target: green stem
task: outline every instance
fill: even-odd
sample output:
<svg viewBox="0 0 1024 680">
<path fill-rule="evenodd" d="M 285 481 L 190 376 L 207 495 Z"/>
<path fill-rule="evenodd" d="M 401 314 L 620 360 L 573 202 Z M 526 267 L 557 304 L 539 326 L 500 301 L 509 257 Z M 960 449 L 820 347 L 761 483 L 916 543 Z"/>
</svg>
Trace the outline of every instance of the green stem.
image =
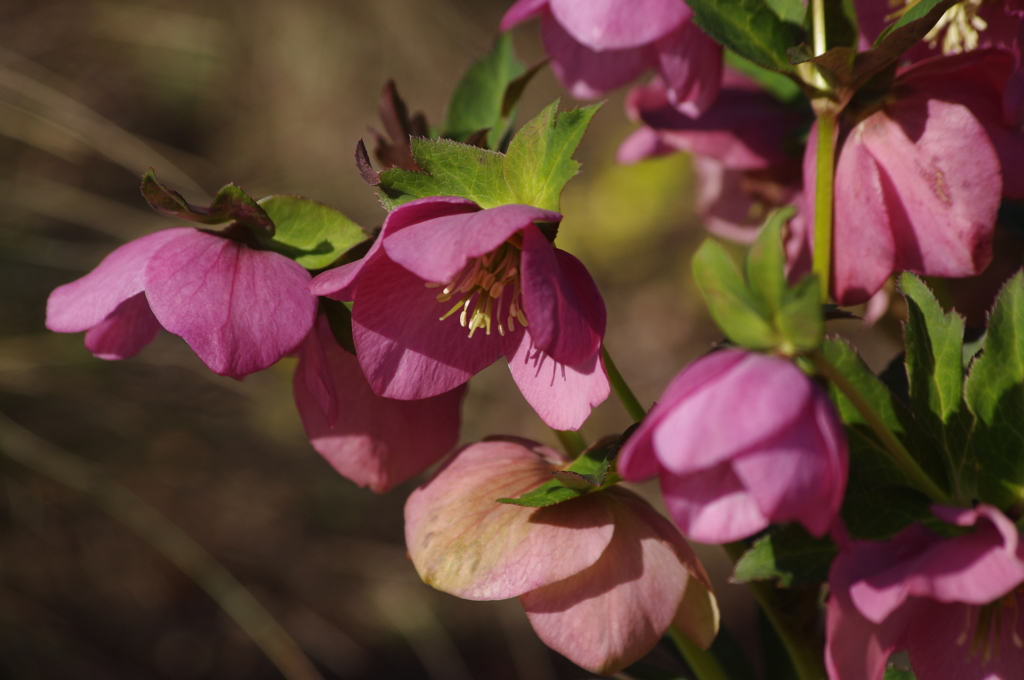
<svg viewBox="0 0 1024 680">
<path fill-rule="evenodd" d="M 836 118 L 833 113 L 827 112 L 818 116 L 817 123 L 818 127 L 814 206 L 813 272 L 817 274 L 820 284 L 821 298 L 822 302 L 827 302 L 831 278 L 832 236 L 833 224 L 835 129 Z"/>
<path fill-rule="evenodd" d="M 799 680 L 825 680 L 826 672 L 823 661 L 822 643 L 812 631 L 802 630 L 790 612 L 786 611 L 779 603 L 775 589 L 769 582 L 755 581 L 748 584 L 758 604 L 780 639 L 790 659 Z M 748 547 L 742 542 L 734 542 L 722 546 L 735 564 Z"/>
<path fill-rule="evenodd" d="M 701 649 L 675 626 L 671 626 L 666 633 L 673 642 L 698 680 L 730 680 L 728 675 L 722 667 L 716 657 L 708 650 Z"/>
<path fill-rule="evenodd" d="M 0 452 L 20 464 L 56 482 L 82 493 L 112 517 L 132 530 L 173 563 L 202 588 L 249 636 L 261 649 L 287 680 L 323 680 L 321 675 L 295 642 L 255 597 L 206 551 L 189 536 L 133 493 L 105 476 L 96 467 L 36 436 L 0 413 Z"/>
<path fill-rule="evenodd" d="M 811 9 L 812 15 L 813 49 L 815 56 L 819 56 L 827 50 L 827 46 L 824 5 L 824 0 L 812 0 L 812 5 Z"/>
<path fill-rule="evenodd" d="M 953 501 L 931 478 L 920 466 L 871 405 L 841 371 L 837 368 L 819 350 L 806 355 L 819 373 L 829 380 L 849 399 L 884 446 L 893 462 L 907 475 L 914 484 L 934 502 L 951 505 Z"/>
<path fill-rule="evenodd" d="M 557 437 L 568 455 L 574 458 L 579 456 L 587 447 L 586 441 L 578 431 L 570 431 L 554 430 Z"/>
<path fill-rule="evenodd" d="M 619 372 L 605 345 L 601 345 L 605 366 L 612 389 L 635 422 L 641 422 L 646 415 L 646 411 L 641 405 Z"/>
</svg>

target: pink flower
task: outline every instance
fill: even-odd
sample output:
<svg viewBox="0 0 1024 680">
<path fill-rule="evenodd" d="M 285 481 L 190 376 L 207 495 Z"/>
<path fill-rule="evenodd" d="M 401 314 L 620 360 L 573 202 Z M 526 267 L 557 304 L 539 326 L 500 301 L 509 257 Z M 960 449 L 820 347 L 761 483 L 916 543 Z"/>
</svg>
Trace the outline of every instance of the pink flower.
<svg viewBox="0 0 1024 680">
<path fill-rule="evenodd" d="M 378 493 L 384 492 L 420 473 L 451 450 L 458 440 L 461 402 L 465 392 L 464 385 L 426 400 L 400 401 L 377 396 L 370 388 L 355 357 L 339 346 L 324 315 L 320 315 L 306 339 L 299 347 L 299 359 L 293 382 L 295 400 L 305 431 L 315 449 L 343 476 Z"/>
<path fill-rule="evenodd" d="M 666 82 L 668 99 L 681 111 L 693 116 L 698 115 L 712 103 L 718 91 L 722 68 L 722 48 L 691 22 L 692 13 L 682 0 L 604 0 L 585 2 L 570 0 L 518 0 L 506 13 L 501 23 L 501 30 L 505 31 L 531 18 L 541 16 L 543 42 L 552 62 L 552 69 L 563 85 L 576 98 L 593 99 L 630 82 L 648 70 L 656 70 Z"/>
<path fill-rule="evenodd" d="M 890 653 L 905 648 L 918 680 L 1016 680 L 1024 667 L 1024 595 L 1019 588 L 1024 581 L 1024 549 L 1015 525 L 993 506 L 981 505 L 970 510 L 935 505 L 933 512 L 944 521 L 960 527 L 974 527 L 973 531 L 945 539 L 917 523 L 885 542 L 854 542 L 840 553 L 831 567 L 830 583 L 832 595 L 828 603 L 826 659 L 830 680 L 881 680 Z"/>
<path fill-rule="evenodd" d="M 519 597 L 536 632 L 546 644 L 586 669 L 602 675 L 618 671 L 649 652 L 670 625 L 676 625 L 698 645 L 707 648 L 718 630 L 718 609 L 703 567 L 676 529 L 636 495 L 617 487 L 584 495 L 553 506 L 532 508 L 494 502 L 497 498 L 518 496 L 550 480 L 552 474 L 569 463 L 558 453 L 534 443 L 520 440 L 482 442 L 465 448 L 410 497 L 405 508 L 407 548 L 416 569 L 427 585 L 466 599 L 491 600 Z"/>
<path fill-rule="evenodd" d="M 526 205 L 506 205 L 484 210 L 470 200 L 452 197 L 432 197 L 410 201 L 390 213 L 376 242 L 362 260 L 325 272 L 312 280 L 313 293 L 353 302 L 353 334 L 359 361 L 375 394 L 396 399 L 424 399 L 453 389 L 502 356 L 507 358 L 513 377 L 526 399 L 548 425 L 558 429 L 578 429 L 593 408 L 611 392 L 599 353 L 605 326 L 605 306 L 587 270 L 575 257 L 553 247 L 536 223 L 558 223 L 562 215 Z"/>
<path fill-rule="evenodd" d="M 1024 135 L 1005 126 L 1000 97 L 1011 67 L 1009 55 L 998 51 L 985 51 L 922 61 L 899 74 L 884 105 L 841 134 L 835 177 L 834 252 L 833 296 L 841 304 L 855 304 L 869 299 L 894 271 L 907 270 L 927 276 L 964 277 L 978 274 L 990 263 L 994 223 L 1002 196 L 1015 197 L 1024 193 Z M 812 129 L 804 161 L 805 213 L 812 216 L 817 129 Z"/>
<path fill-rule="evenodd" d="M 167 229 L 132 241 L 111 252 L 89 275 L 53 290 L 47 304 L 46 328 L 59 332 L 86 332 L 85 345 L 94 355 L 106 359 L 130 358 L 155 338 L 160 327 L 183 337 L 206 365 L 219 375 L 242 376 L 264 369 L 294 349 L 311 330 L 317 302 L 307 289 L 310 274 L 294 261 L 274 252 L 252 249 L 234 237 L 242 234 L 229 227 L 218 234 L 190 228 Z"/>
<path fill-rule="evenodd" d="M 624 479 L 635 482 L 657 474 L 670 513 L 687 537 L 705 543 L 725 543 L 747 537 L 775 522 L 800 521 L 815 537 L 825 534 L 839 511 L 847 479 L 848 450 L 841 425 L 825 392 L 788 360 L 735 349 L 725 349 L 703 357 L 678 374 L 619 455 L 617 469 Z"/>
</svg>

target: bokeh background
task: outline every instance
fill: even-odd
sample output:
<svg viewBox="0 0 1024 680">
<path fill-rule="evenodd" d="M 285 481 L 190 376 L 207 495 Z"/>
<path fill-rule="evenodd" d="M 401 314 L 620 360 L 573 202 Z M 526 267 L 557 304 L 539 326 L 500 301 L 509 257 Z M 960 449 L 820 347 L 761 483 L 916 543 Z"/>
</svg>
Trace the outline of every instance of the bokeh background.
<svg viewBox="0 0 1024 680">
<path fill-rule="evenodd" d="M 411 108 L 440 123 L 448 95 L 469 63 L 487 51 L 508 2 L 477 0 L 166 0 L 3 0 L 0 4 L 0 539 L 0 678 L 258 679 L 282 677 L 252 640 L 203 589 L 128 525 L 147 525 L 146 514 L 118 500 L 125 489 L 201 545 L 267 609 L 328 679 L 547 680 L 590 677 L 537 641 L 516 601 L 472 604 L 434 591 L 419 582 L 402 545 L 402 506 L 415 481 L 380 497 L 341 478 L 308 446 L 290 396 L 293 358 L 240 382 L 210 374 L 180 339 L 165 333 L 134 359 L 110 364 L 91 357 L 77 336 L 50 334 L 43 326 L 46 297 L 54 287 L 84 275 L 118 244 L 175 222 L 150 212 L 138 192 L 139 175 L 152 165 L 162 180 L 198 204 L 232 181 L 254 196 L 294 192 L 334 206 L 368 229 L 380 224 L 385 214 L 354 168 L 353 146 L 374 125 L 380 86 L 392 77 Z M 630 130 L 618 92 L 598 115 L 578 154 L 584 172 L 565 191 L 559 245 L 580 257 L 593 272 L 609 306 L 608 347 L 642 402 L 649 406 L 675 373 L 719 339 L 689 278 L 689 255 L 703 237 L 694 215 L 690 163 L 683 155 L 624 168 L 613 164 L 614 149 Z M 522 400 L 501 363 L 474 378 L 464 409 L 463 441 L 511 433 L 555 444 L 553 436 Z M 756 647 L 751 606 L 739 587 L 726 584 L 727 568 L 717 549 L 706 549 L 730 630 L 746 647 Z M 614 399 L 599 408 L 582 431 L 590 440 L 628 427 L 629 419 Z M 544 70 L 529 87 L 520 110 L 520 124 L 562 93 Z M 535 23 L 515 30 L 516 51 L 530 65 L 543 59 Z M 44 473 L 24 464 L 42 451 L 64 462 Z M 883 367 L 895 348 L 884 341 L 870 348 L 869 362 Z"/>
</svg>

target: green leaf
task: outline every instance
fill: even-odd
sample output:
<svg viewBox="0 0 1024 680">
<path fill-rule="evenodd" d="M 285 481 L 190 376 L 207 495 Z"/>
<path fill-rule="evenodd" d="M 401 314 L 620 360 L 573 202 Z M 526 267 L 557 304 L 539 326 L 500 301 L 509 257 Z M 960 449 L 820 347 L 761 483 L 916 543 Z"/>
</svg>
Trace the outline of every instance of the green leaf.
<svg viewBox="0 0 1024 680">
<path fill-rule="evenodd" d="M 413 199 L 432 196 L 458 196 L 473 200 L 485 209 L 515 202 L 503 175 L 504 156 L 500 153 L 449 140 L 435 140 L 416 138 L 412 140 L 412 157 L 425 172 L 413 172 L 397 168 L 391 168 L 380 173 L 379 197 L 383 206 L 389 211 L 400 205 Z"/>
<path fill-rule="evenodd" d="M 341 302 L 325 297 L 319 297 L 319 303 L 320 311 L 326 315 L 332 333 L 336 341 L 340 346 L 351 354 L 356 355 L 352 330 L 351 303 Z"/>
<path fill-rule="evenodd" d="M 729 2 L 720 2 L 716 0 L 690 0 L 687 4 L 692 8 L 697 25 L 716 41 L 740 55 L 764 67 L 783 72 L 794 70 L 787 56 L 787 50 L 803 42 L 805 37 L 804 31 L 799 25 L 782 20 L 763 0 L 733 0 Z"/>
<path fill-rule="evenodd" d="M 351 248 L 368 238 L 361 227 L 333 208 L 304 197 L 277 195 L 261 199 L 258 204 L 273 221 L 276 231 L 272 240 L 265 241 L 268 247 L 293 259 L 308 270 L 322 269 L 330 265 Z"/>
<path fill-rule="evenodd" d="M 778 17 L 784 21 L 796 25 L 801 26 L 805 24 L 805 20 L 808 12 L 805 3 L 800 0 L 765 0 L 767 4 Z"/>
<path fill-rule="evenodd" d="M 818 348 L 823 340 L 825 327 L 823 310 L 820 301 L 819 279 L 813 274 L 807 276 L 786 291 L 782 307 L 777 316 L 777 325 L 781 334 L 796 351 L 809 352 Z"/>
<path fill-rule="evenodd" d="M 576 459 L 566 470 L 554 472 L 552 480 L 516 498 L 499 498 L 498 502 L 529 507 L 542 507 L 557 504 L 597 490 L 611 486 L 619 481 L 619 476 L 612 471 L 614 459 L 626 438 L 612 436 L 602 439 Z"/>
<path fill-rule="evenodd" d="M 143 176 L 140 188 L 143 196 L 152 208 L 159 212 L 201 224 L 218 224 L 233 221 L 240 223 L 257 233 L 272 236 L 275 231 L 275 224 L 258 204 L 240 188 L 233 184 L 226 185 L 218 191 L 212 204 L 207 207 L 195 206 L 187 202 L 180 193 L 169 189 L 157 180 L 154 169 L 150 168 Z"/>
<path fill-rule="evenodd" d="M 782 237 L 782 227 L 797 211 L 793 205 L 772 212 L 761 230 L 756 241 L 747 252 L 744 262 L 744 273 L 752 293 L 762 304 L 764 308 L 773 312 L 780 310 L 787 287 L 787 280 L 785 271 L 786 259 Z"/>
<path fill-rule="evenodd" d="M 505 158 L 504 175 L 514 199 L 506 202 L 516 202 L 554 211 L 559 211 L 559 198 L 565 185 L 579 170 L 580 165 L 572 157 L 593 116 L 600 107 L 601 103 L 585 107 L 557 113 L 558 99 L 522 128 L 511 141 Z"/>
<path fill-rule="evenodd" d="M 769 320 L 771 313 L 751 292 L 732 260 L 721 245 L 712 239 L 706 239 L 693 256 L 692 265 L 694 277 L 707 303 L 711 315 L 721 330 L 735 343 L 747 348 L 757 350 L 769 349 L 778 346 L 780 338 Z"/>
<path fill-rule="evenodd" d="M 899 281 L 899 289 L 906 299 L 908 306 L 908 320 L 904 326 L 906 349 L 906 366 L 911 407 L 916 420 L 936 438 L 946 466 L 946 470 L 956 489 L 956 496 L 961 499 L 972 498 L 973 472 L 967 450 L 972 418 L 963 400 L 963 345 L 964 319 L 954 312 L 945 313 L 933 294 L 921 279 L 910 273 L 903 273 Z"/>
<path fill-rule="evenodd" d="M 989 326 L 982 353 L 973 363 L 965 387 L 967 405 L 977 418 L 971 441 L 977 460 L 977 495 L 979 500 L 1004 508 L 1024 501 L 1024 380 L 1024 274 L 1019 272 L 1004 285 L 989 317 Z"/>
<path fill-rule="evenodd" d="M 725 50 L 724 55 L 726 65 L 750 78 L 760 85 L 778 100 L 784 103 L 791 104 L 799 103 L 805 105 L 807 101 L 796 81 L 789 75 L 764 68 L 738 55 L 730 50 Z"/>
<path fill-rule="evenodd" d="M 885 668 L 885 672 L 883 680 L 916 680 L 916 675 L 910 670 L 906 670 L 893 667 Z"/>
<path fill-rule="evenodd" d="M 795 587 L 818 584 L 827 580 L 831 563 L 838 550 L 834 543 L 827 537 L 816 539 L 809 535 L 799 524 L 789 524 L 783 527 L 773 529 L 767 534 L 757 539 L 749 550 L 744 553 L 735 565 L 731 581 L 738 583 L 762 580 L 773 580 L 783 587 Z"/>
<path fill-rule="evenodd" d="M 498 36 L 490 52 L 474 63 L 464 75 L 455 90 L 449 103 L 442 136 L 464 143 L 472 134 L 483 129 L 488 129 L 487 146 L 491 149 L 497 149 L 511 124 L 512 112 L 505 109 L 506 92 L 511 84 L 524 73 L 524 65 L 515 57 L 511 34 L 505 33 Z"/>
</svg>

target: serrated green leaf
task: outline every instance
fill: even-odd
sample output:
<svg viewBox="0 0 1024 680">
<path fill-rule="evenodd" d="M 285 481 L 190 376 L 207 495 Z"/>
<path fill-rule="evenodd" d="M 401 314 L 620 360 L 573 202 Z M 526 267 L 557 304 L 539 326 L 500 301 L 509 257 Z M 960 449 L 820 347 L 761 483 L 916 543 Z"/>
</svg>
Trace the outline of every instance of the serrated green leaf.
<svg viewBox="0 0 1024 680">
<path fill-rule="evenodd" d="M 181 218 L 192 222 L 211 225 L 234 221 L 244 225 L 257 234 L 270 236 L 274 235 L 275 227 L 273 222 L 259 205 L 240 188 L 233 184 L 226 185 L 219 190 L 210 206 L 206 207 L 193 205 L 187 202 L 181 194 L 168 188 L 157 180 L 154 169 L 150 168 L 143 176 L 140 189 L 143 196 L 152 208 L 164 214 Z"/>
<path fill-rule="evenodd" d="M 273 239 L 263 241 L 271 249 L 290 257 L 307 269 L 315 270 L 327 267 L 354 246 L 366 240 L 367 236 L 361 227 L 333 208 L 303 197 L 276 195 L 261 199 L 258 204 L 273 221 L 276 229 Z"/>
<path fill-rule="evenodd" d="M 425 172 L 413 172 L 397 168 L 391 168 L 380 173 L 379 197 L 383 206 L 389 211 L 400 205 L 413 199 L 432 196 L 458 196 L 473 200 L 485 209 L 514 202 L 503 174 L 504 156 L 500 153 L 449 140 L 434 140 L 417 138 L 412 140 L 412 154 L 416 162 Z"/>
<path fill-rule="evenodd" d="M 806 4 L 800 0 L 765 0 L 767 4 L 778 17 L 785 22 L 791 23 L 800 26 L 804 25 L 808 10 Z"/>
<path fill-rule="evenodd" d="M 471 65 L 458 84 L 449 103 L 442 136 L 464 143 L 473 133 L 488 128 L 487 145 L 489 149 L 497 149 L 510 126 L 513 112 L 505 110 L 505 98 L 508 87 L 525 72 L 525 66 L 515 57 L 511 34 L 505 33 L 498 36 L 490 52 Z"/>
<path fill-rule="evenodd" d="M 830 565 L 838 550 L 834 543 L 827 537 L 816 539 L 809 535 L 799 524 L 790 524 L 773 530 L 756 540 L 750 549 L 746 551 L 736 563 L 731 581 L 738 583 L 763 580 L 776 581 L 781 587 L 796 587 L 821 583 L 827 580 Z"/>
<path fill-rule="evenodd" d="M 516 498 L 499 498 L 498 502 L 529 507 L 543 507 L 563 502 L 587 493 L 611 486 L 619 481 L 618 476 L 611 471 L 614 460 L 625 439 L 611 437 L 597 443 L 576 459 L 566 470 L 554 472 L 552 480 Z"/>
<path fill-rule="evenodd" d="M 780 338 L 769 320 L 771 312 L 752 294 L 733 261 L 720 244 L 707 238 L 693 256 L 692 265 L 694 276 L 714 320 L 727 337 L 737 344 L 750 349 L 760 350 L 773 348 L 779 344 Z"/>
<path fill-rule="evenodd" d="M 1019 272 L 1004 285 L 989 317 L 989 326 L 982 353 L 973 363 L 965 388 L 967 405 L 977 418 L 970 442 L 977 459 L 977 495 L 979 500 L 1004 508 L 1024 501 L 1024 379 L 1024 274 Z"/>
<path fill-rule="evenodd" d="M 963 345 L 964 319 L 954 312 L 945 313 L 932 292 L 919 277 L 905 272 L 899 279 L 899 289 L 906 299 L 908 306 L 908 320 L 904 326 L 908 388 L 912 411 L 918 422 L 936 438 L 958 498 L 969 499 L 973 496 L 973 462 L 966 453 L 972 418 L 963 399 Z"/>
<path fill-rule="evenodd" d="M 804 278 L 794 286 L 786 290 L 777 321 L 778 328 L 783 337 L 799 352 L 809 352 L 818 348 L 823 340 L 825 327 L 823 310 L 820 301 L 820 285 L 817 276 L 812 274 Z"/>
<path fill-rule="evenodd" d="M 572 157 L 594 115 L 602 103 L 557 113 L 558 99 L 522 128 L 511 141 L 505 158 L 504 175 L 514 199 L 509 201 L 530 205 L 553 211 L 559 211 L 559 198 L 565 185 L 579 170 L 580 165 Z"/>
<path fill-rule="evenodd" d="M 803 42 L 806 34 L 799 25 L 782 20 L 763 0 L 735 0 L 726 3 L 713 0 L 692 0 L 687 3 L 693 11 L 696 24 L 716 41 L 740 55 L 764 67 L 782 72 L 793 71 L 787 55 L 787 50 Z"/>
</svg>

